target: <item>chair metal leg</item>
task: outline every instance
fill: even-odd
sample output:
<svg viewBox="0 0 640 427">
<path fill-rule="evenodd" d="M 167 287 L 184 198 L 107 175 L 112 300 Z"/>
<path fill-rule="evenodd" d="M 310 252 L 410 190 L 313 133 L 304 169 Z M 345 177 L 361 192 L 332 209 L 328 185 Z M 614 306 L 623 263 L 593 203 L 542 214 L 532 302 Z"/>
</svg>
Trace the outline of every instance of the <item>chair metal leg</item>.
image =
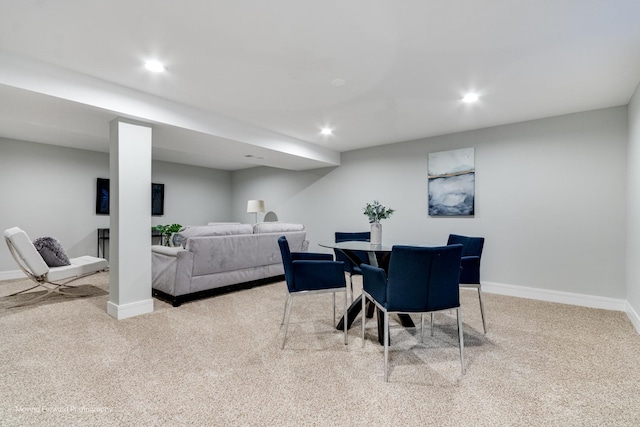
<svg viewBox="0 0 640 427">
<path fill-rule="evenodd" d="M 431 313 L 431 337 L 435 336 L 434 335 L 434 313 Z"/>
<path fill-rule="evenodd" d="M 362 311 L 361 309 L 362 317 L 362 346 L 364 349 L 365 343 L 365 332 L 366 312 L 366 297 L 363 293 L 362 298 Z"/>
<path fill-rule="evenodd" d="M 6 296 L 6 297 L 10 297 L 22 294 L 32 290 L 41 286 L 46 291 L 44 294 L 18 304 L 12 306 L 7 308 L 14 308 L 24 306 L 40 300 L 52 293 L 56 293 L 67 296 L 74 297 L 79 297 L 83 295 L 80 295 L 63 291 L 63 289 L 74 289 L 78 287 L 69 284 L 87 276 L 95 274 L 96 273 L 90 273 L 72 278 L 62 283 L 58 283 L 45 280 L 43 281 L 39 281 L 27 270 L 19 263 L 18 265 L 28 278 L 32 280 L 36 284 L 30 288 L 16 292 Z"/>
<path fill-rule="evenodd" d="M 352 278 L 352 274 L 349 274 L 350 282 L 350 303 L 353 304 L 354 298 L 353 283 Z"/>
<path fill-rule="evenodd" d="M 284 325 L 286 315 L 287 311 L 287 304 L 288 306 L 290 296 L 288 294 L 287 300 L 285 302 L 284 308 L 283 315 L 282 319 L 281 324 L 280 326 Z"/>
<path fill-rule="evenodd" d="M 388 382 L 388 359 L 389 337 L 389 314 L 385 309 L 384 314 L 384 370 L 385 382 Z"/>
<path fill-rule="evenodd" d="M 461 310 L 462 309 L 458 308 L 456 309 L 457 313 L 458 328 L 459 340 L 460 354 L 462 374 L 464 375 L 465 373 L 464 354 L 464 341 L 463 334 L 462 317 Z"/>
<path fill-rule="evenodd" d="M 36 285 L 30 288 L 7 295 L 7 297 L 15 296 L 26 292 L 36 288 L 42 285 L 38 284 L 36 284 Z"/>
<path fill-rule="evenodd" d="M 335 327 L 336 323 L 336 311 L 335 300 L 336 300 L 335 296 L 335 292 L 332 292 L 333 310 L 333 324 Z"/>
<path fill-rule="evenodd" d="M 424 313 L 421 313 L 421 342 L 424 343 Z"/>
<path fill-rule="evenodd" d="M 482 296 L 482 294 L 480 286 L 476 289 L 478 290 L 478 294 L 480 306 L 481 315 L 484 333 L 486 334 L 486 326 L 484 312 Z"/>
<path fill-rule="evenodd" d="M 76 294 L 63 291 L 59 288 L 57 288 L 52 290 L 53 292 L 68 296 L 76 297 L 81 296 Z M 65 286 L 65 288 L 68 288 L 73 289 L 77 287 L 73 286 Z"/>
<path fill-rule="evenodd" d="M 288 330 L 290 314 L 292 302 L 293 299 L 289 293 L 286 305 L 285 314 L 285 328 L 282 342 L 281 347 L 281 349 L 284 349 L 287 334 Z"/>
<path fill-rule="evenodd" d="M 344 302 L 344 317 L 346 320 L 347 316 L 347 289 L 345 289 Z M 344 324 L 345 344 L 346 345 L 348 345 L 348 335 L 347 320 L 342 323 Z"/>
<path fill-rule="evenodd" d="M 15 293 L 7 296 L 15 296 L 37 287 L 43 287 L 47 291 L 43 294 L 12 306 L 7 308 L 15 308 L 24 306 L 29 305 L 35 302 L 43 299 L 53 293 L 57 293 L 63 295 L 73 297 L 79 297 L 83 295 L 79 295 L 67 292 L 60 290 L 63 288 L 69 288 L 73 289 L 76 286 L 71 286 L 64 284 L 58 284 L 50 282 L 44 282 L 26 290 Z"/>
<path fill-rule="evenodd" d="M 43 294 L 39 296 L 30 299 L 21 303 L 19 303 L 8 308 L 15 308 L 24 306 L 29 305 L 46 297 L 51 294 L 55 292 L 55 289 L 48 289 L 47 287 L 47 291 Z"/>
</svg>

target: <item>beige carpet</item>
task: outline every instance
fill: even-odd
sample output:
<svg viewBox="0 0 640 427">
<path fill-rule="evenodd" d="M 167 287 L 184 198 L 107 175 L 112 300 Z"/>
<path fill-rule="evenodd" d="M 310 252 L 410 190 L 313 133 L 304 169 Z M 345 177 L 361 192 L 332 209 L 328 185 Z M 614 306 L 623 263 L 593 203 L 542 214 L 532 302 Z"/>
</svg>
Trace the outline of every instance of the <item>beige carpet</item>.
<svg viewBox="0 0 640 427">
<path fill-rule="evenodd" d="M 101 295 L 44 302 L 33 306 L 0 310 L 1 343 L 0 348 L 0 426 L 166 425 L 171 426 L 353 426 L 467 426 L 524 425 L 640 426 L 640 338 L 624 313 L 592 309 L 486 294 L 485 302 L 489 333 L 483 335 L 475 291 L 462 291 L 467 365 L 466 376 L 460 373 L 454 313 L 438 316 L 434 339 L 427 335 L 423 346 L 416 339 L 417 330 L 393 326 L 389 384 L 383 381 L 383 349 L 376 341 L 375 320 L 369 320 L 365 348 L 361 347 L 359 317 L 350 331 L 348 347 L 343 344 L 343 336 L 331 326 L 331 295 L 321 295 L 295 300 L 286 350 L 280 350 L 280 324 L 286 292 L 283 282 L 194 302 L 175 308 L 156 300 L 154 313 L 116 322 L 106 314 L 107 295 Z M 20 289 L 24 281 L 0 282 L 0 297 Z M 82 283 L 107 290 L 108 274 L 102 273 Z"/>
</svg>

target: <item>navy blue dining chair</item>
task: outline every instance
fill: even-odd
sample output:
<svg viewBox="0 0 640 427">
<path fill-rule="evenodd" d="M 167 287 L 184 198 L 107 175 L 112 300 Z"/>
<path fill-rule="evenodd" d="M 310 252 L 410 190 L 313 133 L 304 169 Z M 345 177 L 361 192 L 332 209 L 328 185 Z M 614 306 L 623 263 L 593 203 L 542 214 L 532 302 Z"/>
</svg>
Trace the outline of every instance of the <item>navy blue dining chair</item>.
<svg viewBox="0 0 640 427">
<path fill-rule="evenodd" d="M 336 261 L 340 261 L 344 262 L 344 271 L 349 274 L 350 283 L 351 301 L 353 304 L 353 275 L 362 275 L 360 264 L 365 263 L 369 263 L 369 259 L 367 253 L 363 251 L 349 251 L 348 254 L 339 249 L 334 249 Z M 348 241 L 370 241 L 370 231 L 365 232 L 335 232 L 335 242 L 338 243 Z"/>
<path fill-rule="evenodd" d="M 323 293 L 333 293 L 333 325 L 336 323 L 335 292 L 344 292 L 344 314 L 347 310 L 347 290 L 343 262 L 333 261 L 332 254 L 299 252 L 290 252 L 289 244 L 285 236 L 281 236 L 278 240 L 281 253 L 288 292 L 282 323 L 285 327 L 281 348 L 284 349 L 288 328 L 293 297 L 297 296 Z M 344 333 L 345 345 L 348 344 L 347 322 L 344 322 Z"/>
<path fill-rule="evenodd" d="M 420 314 L 431 313 L 444 310 L 456 309 L 457 314 L 458 332 L 461 364 L 463 375 L 465 371 L 463 350 L 464 346 L 462 320 L 459 297 L 459 285 L 462 245 L 456 245 L 436 247 L 422 247 L 397 245 L 392 248 L 387 275 L 384 269 L 364 264 L 361 265 L 363 276 L 363 313 L 365 309 L 365 302 L 368 298 L 383 312 L 384 324 L 384 378 L 388 381 L 389 313 Z M 365 315 L 362 319 L 362 344 L 364 348 L 365 324 Z"/>
<path fill-rule="evenodd" d="M 461 265 L 460 288 L 468 288 L 477 289 L 484 333 L 486 334 L 486 326 L 481 287 L 480 276 L 480 266 L 482 253 L 485 239 L 481 237 L 470 237 L 454 234 L 450 234 L 448 240 L 447 245 L 459 244 L 463 245 Z M 433 330 L 433 321 L 432 323 L 432 332 Z"/>
</svg>

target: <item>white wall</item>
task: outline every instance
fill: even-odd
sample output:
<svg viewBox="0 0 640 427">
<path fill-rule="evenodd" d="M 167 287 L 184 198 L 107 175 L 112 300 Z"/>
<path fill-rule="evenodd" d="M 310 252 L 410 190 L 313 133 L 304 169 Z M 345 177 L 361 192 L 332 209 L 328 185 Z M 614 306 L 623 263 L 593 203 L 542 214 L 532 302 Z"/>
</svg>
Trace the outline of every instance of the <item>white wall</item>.
<svg viewBox="0 0 640 427">
<path fill-rule="evenodd" d="M 251 199 L 263 199 L 265 203 L 265 213 L 258 213 L 258 222 L 262 221 L 266 212 L 273 211 L 277 214 L 279 221 L 290 222 L 301 222 L 296 207 L 296 194 L 301 191 L 306 194 L 314 189 L 310 187 L 327 172 L 335 168 L 320 169 L 302 172 L 266 167 L 256 167 L 232 173 L 232 213 L 234 222 L 252 223 L 255 219 L 255 214 L 246 214 L 247 201 Z M 305 204 L 309 198 L 308 194 L 305 198 Z M 323 200 L 325 195 L 320 195 Z"/>
<path fill-rule="evenodd" d="M 362 211 L 366 202 L 376 199 L 398 212 L 383 222 L 383 241 L 417 242 L 444 244 L 449 233 L 485 236 L 487 240 L 483 257 L 483 281 L 612 298 L 625 298 L 625 254 L 627 107 L 600 110 L 348 152 L 342 154 L 342 167 L 295 173 L 266 167 L 233 172 L 233 213 L 237 220 L 242 215 L 242 205 L 249 196 L 264 199 L 268 209 L 276 211 L 282 220 L 305 223 L 312 251 L 322 251 L 316 242 L 332 239 L 335 231 L 366 231 L 369 225 Z M 427 154 L 431 152 L 475 146 L 476 164 L 476 215 L 471 218 L 430 218 L 427 213 Z"/>
<path fill-rule="evenodd" d="M 165 184 L 165 208 L 164 215 L 152 217 L 152 225 L 178 223 L 184 225 L 200 225 L 215 221 L 231 221 L 231 172 L 166 162 L 154 161 L 152 165 L 152 182 Z"/>
<path fill-rule="evenodd" d="M 109 154 L 0 138 L 0 232 L 12 226 L 20 226 L 33 238 L 44 236 L 53 236 L 60 240 L 70 256 L 96 255 L 96 228 L 109 228 L 109 216 L 95 214 L 96 177 L 109 178 Z M 179 223 L 184 224 L 203 224 L 213 220 L 226 221 L 231 217 L 231 172 L 156 161 L 152 162 L 152 182 L 165 183 L 165 216 L 151 218 L 153 224 Z M 3 242 L 0 246 L 0 280 L 6 278 L 3 272 L 16 271 L 17 267 Z"/>
<path fill-rule="evenodd" d="M 627 253 L 626 262 L 627 282 L 626 291 L 629 308 L 633 313 L 629 316 L 635 320 L 636 329 L 640 330 L 640 212 L 640 84 L 636 89 L 628 107 L 629 127 L 628 168 L 628 189 Z"/>
</svg>

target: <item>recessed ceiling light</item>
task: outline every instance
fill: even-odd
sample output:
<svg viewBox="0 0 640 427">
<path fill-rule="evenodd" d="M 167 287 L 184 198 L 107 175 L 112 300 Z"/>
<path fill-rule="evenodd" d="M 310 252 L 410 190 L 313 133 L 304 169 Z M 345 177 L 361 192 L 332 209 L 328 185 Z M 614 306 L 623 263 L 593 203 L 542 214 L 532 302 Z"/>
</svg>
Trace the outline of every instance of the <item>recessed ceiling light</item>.
<svg viewBox="0 0 640 427">
<path fill-rule="evenodd" d="M 321 134 L 324 135 L 331 135 L 333 133 L 332 129 L 328 128 L 322 128 L 321 130 Z"/>
<path fill-rule="evenodd" d="M 145 68 L 149 70 L 150 71 L 159 73 L 160 72 L 164 72 L 166 69 L 164 65 L 160 62 L 156 60 L 149 60 L 145 62 Z"/>
<path fill-rule="evenodd" d="M 467 93 L 462 99 L 463 102 L 467 103 L 471 103 L 475 102 L 479 100 L 479 95 L 476 93 Z"/>
</svg>

